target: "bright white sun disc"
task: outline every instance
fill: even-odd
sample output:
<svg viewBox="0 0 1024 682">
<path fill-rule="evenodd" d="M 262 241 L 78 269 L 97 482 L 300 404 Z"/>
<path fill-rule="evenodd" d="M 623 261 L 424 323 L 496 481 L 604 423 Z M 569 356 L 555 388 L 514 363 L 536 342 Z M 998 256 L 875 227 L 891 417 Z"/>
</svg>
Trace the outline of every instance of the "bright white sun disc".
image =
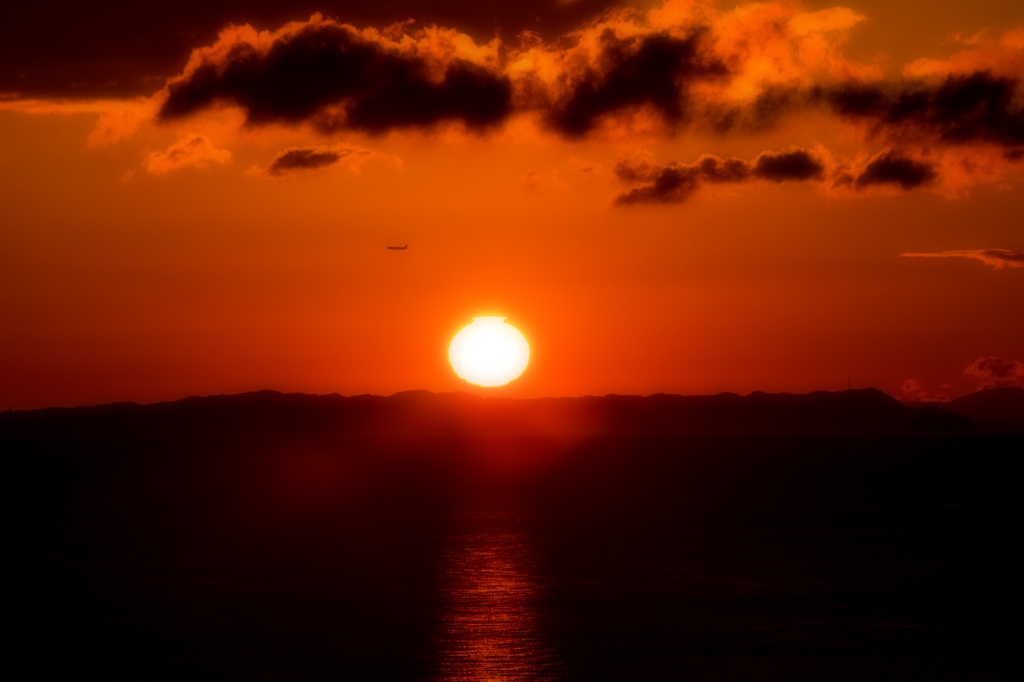
<svg viewBox="0 0 1024 682">
<path fill-rule="evenodd" d="M 504 322 L 504 317 L 475 317 L 472 322 L 457 333 L 449 346 L 449 359 L 457 375 L 471 383 L 483 386 L 496 386 L 508 383 L 520 375 L 526 368 L 529 358 L 529 346 L 524 336 L 514 327 Z"/>
</svg>

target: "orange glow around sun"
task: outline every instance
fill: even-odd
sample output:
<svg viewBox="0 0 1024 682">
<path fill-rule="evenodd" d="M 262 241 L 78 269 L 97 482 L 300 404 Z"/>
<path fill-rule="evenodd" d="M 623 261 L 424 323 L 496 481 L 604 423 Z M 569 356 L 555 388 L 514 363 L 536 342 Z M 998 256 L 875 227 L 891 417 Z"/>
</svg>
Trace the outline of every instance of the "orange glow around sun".
<svg viewBox="0 0 1024 682">
<path fill-rule="evenodd" d="M 485 316 L 476 318 L 456 334 L 449 347 L 449 359 L 456 373 L 468 382 L 482 386 L 496 386 L 505 384 L 520 376 L 529 362 L 529 345 L 523 334 L 514 327 L 504 322 L 504 317 Z"/>
</svg>

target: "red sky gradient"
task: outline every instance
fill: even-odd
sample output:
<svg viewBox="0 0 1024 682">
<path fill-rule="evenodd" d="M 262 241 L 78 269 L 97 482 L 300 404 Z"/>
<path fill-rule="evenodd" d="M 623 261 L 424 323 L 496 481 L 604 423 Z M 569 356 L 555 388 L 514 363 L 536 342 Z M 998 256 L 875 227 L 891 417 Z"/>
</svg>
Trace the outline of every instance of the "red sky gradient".
<svg viewBox="0 0 1024 682">
<path fill-rule="evenodd" d="M 990 385 L 1024 385 L 1024 8 L 1018 2 L 797 4 L 539 2 L 467 10 L 454 3 L 384 3 L 373 10 L 337 1 L 319 6 L 223 3 L 128 22 L 70 7 L 56 19 L 30 10 L 5 30 L 0 88 L 0 405 L 20 409 L 129 400 L 143 402 L 270 388 L 286 391 L 388 394 L 406 389 L 471 390 L 447 364 L 448 341 L 476 315 L 503 315 L 531 341 L 531 365 L 513 384 L 480 393 L 524 397 L 620 393 L 800 392 L 874 386 L 899 397 L 950 398 Z"/>
</svg>

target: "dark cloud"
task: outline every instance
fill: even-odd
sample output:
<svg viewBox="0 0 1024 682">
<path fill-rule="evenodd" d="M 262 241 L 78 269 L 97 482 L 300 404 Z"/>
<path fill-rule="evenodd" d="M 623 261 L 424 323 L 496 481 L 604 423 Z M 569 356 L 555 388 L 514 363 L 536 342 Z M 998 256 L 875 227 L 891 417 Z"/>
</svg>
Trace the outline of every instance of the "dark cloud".
<svg viewBox="0 0 1024 682">
<path fill-rule="evenodd" d="M 778 182 L 820 180 L 824 178 L 824 164 L 804 149 L 780 153 L 764 152 L 751 163 L 739 158 L 724 158 L 708 155 L 703 156 L 692 164 L 673 164 L 657 167 L 645 161 L 636 162 L 622 161 L 615 166 L 615 174 L 620 181 L 626 184 L 647 183 L 619 195 L 614 202 L 618 205 L 631 205 L 643 203 L 678 203 L 686 200 L 704 184 L 741 183 L 758 179 Z"/>
<path fill-rule="evenodd" d="M 874 185 L 898 185 L 905 190 L 913 189 L 928 183 L 938 177 L 933 167 L 929 164 L 913 160 L 896 152 L 886 152 L 870 162 L 856 180 L 854 185 L 858 188 L 863 188 Z"/>
<path fill-rule="evenodd" d="M 273 176 L 281 176 L 296 170 L 313 170 L 326 167 L 334 164 L 352 152 L 344 151 L 337 151 L 319 148 L 294 148 L 285 151 L 275 156 L 266 169 L 267 174 Z"/>
<path fill-rule="evenodd" d="M 653 173 L 650 184 L 634 188 L 616 198 L 615 204 L 625 206 L 638 204 L 663 203 L 678 203 L 684 201 L 698 189 L 700 181 L 696 174 L 689 169 L 669 166 L 659 169 Z"/>
<path fill-rule="evenodd" d="M 358 172 L 364 164 L 374 160 L 395 168 L 401 168 L 403 162 L 398 157 L 353 145 L 340 144 L 332 146 L 297 146 L 279 152 L 262 171 L 263 176 L 279 178 L 296 173 L 319 170 L 337 166 L 343 167 L 352 172 Z"/>
<path fill-rule="evenodd" d="M 158 115 L 163 120 L 185 117 L 221 101 L 236 104 L 245 110 L 249 124 L 312 122 L 326 133 L 349 128 L 377 134 L 393 128 L 425 127 L 444 120 L 459 120 L 476 129 L 500 123 L 511 113 L 511 85 L 508 78 L 464 59 L 452 58 L 440 80 L 434 79 L 428 59 L 416 53 L 400 53 L 364 37 L 350 27 L 332 22 L 311 23 L 292 34 L 280 38 L 264 52 L 245 42 L 237 43 L 223 58 L 210 58 L 168 86 L 168 95 Z"/>
<path fill-rule="evenodd" d="M 941 82 L 931 85 L 916 83 L 902 85 L 849 83 L 826 89 L 817 89 L 815 96 L 823 98 L 837 114 L 846 118 L 865 121 L 881 132 L 893 134 L 926 135 L 936 140 L 950 144 L 985 142 L 1008 146 L 1024 145 L 1024 110 L 1016 96 L 1022 88 L 1020 79 L 996 76 L 984 70 L 964 75 L 950 75 Z"/>
<path fill-rule="evenodd" d="M 590 131 L 602 116 L 625 109 L 645 105 L 652 106 L 669 126 L 676 126 L 686 119 L 689 84 L 695 81 L 722 77 L 728 73 L 723 63 L 707 56 L 701 46 L 705 33 L 699 30 L 683 40 L 664 33 L 620 38 L 609 27 L 600 34 L 600 54 L 593 64 L 587 64 L 580 73 L 569 75 L 571 85 L 564 95 L 556 99 L 548 113 L 548 121 L 553 128 L 569 137 L 579 137 Z"/>
<path fill-rule="evenodd" d="M 750 178 L 752 171 L 750 164 L 741 159 L 733 158 L 722 158 L 711 156 L 703 156 L 694 167 L 700 179 L 706 182 L 715 183 L 736 183 L 743 182 Z"/>
<path fill-rule="evenodd" d="M 791 152 L 776 154 L 764 153 L 757 158 L 753 171 L 758 178 L 779 182 L 788 180 L 803 181 L 822 178 L 824 174 L 824 165 L 805 150 L 799 150 Z"/>
<path fill-rule="evenodd" d="M 1001 357 L 990 356 L 977 359 L 964 370 L 963 374 L 978 377 L 979 381 L 979 389 L 1007 387 L 1024 387 L 1024 362 L 1006 359 Z"/>
<path fill-rule="evenodd" d="M 5 19 L 0 24 L 0 92 L 16 92 L 27 97 L 132 97 L 152 94 L 169 77 L 180 72 L 193 47 L 212 44 L 221 30 L 230 24 L 249 23 L 260 29 L 274 29 L 289 21 L 304 20 L 316 12 L 361 26 L 385 26 L 413 18 L 420 27 L 433 24 L 455 28 L 485 43 L 498 33 L 508 42 L 523 30 L 532 30 L 551 40 L 579 27 L 585 21 L 617 3 L 604 0 L 490 0 L 486 3 L 461 0 L 377 0 L 362 3 L 349 0 L 300 0 L 286 3 L 276 0 L 153 0 L 143 3 L 132 0 L 103 0 L 97 3 L 58 1 L 49 3 L 20 3 L 5 9 Z"/>
<path fill-rule="evenodd" d="M 938 82 L 868 83 L 853 81 L 826 87 L 767 86 L 746 106 L 728 105 L 713 95 L 695 94 L 694 85 L 719 81 L 727 83 L 731 75 L 722 57 L 715 53 L 714 28 L 696 28 L 684 36 L 666 32 L 623 33 L 609 24 L 590 25 L 587 49 L 562 52 L 557 75 L 544 80 L 532 71 L 515 70 L 515 82 L 496 62 L 486 65 L 424 47 L 404 51 L 337 21 L 311 21 L 293 32 L 280 34 L 266 50 L 241 39 L 227 53 L 209 52 L 206 61 L 167 85 L 168 96 L 159 115 L 165 120 L 184 116 L 223 101 L 243 107 L 250 123 L 312 123 L 326 133 L 352 129 L 378 134 L 394 128 L 426 127 L 443 120 L 460 120 L 477 129 L 500 124 L 518 110 L 538 111 L 551 129 L 568 138 L 580 138 L 591 132 L 606 118 L 644 107 L 672 131 L 692 123 L 723 134 L 769 128 L 786 116 L 823 102 L 837 115 L 895 140 L 925 140 L 942 144 L 990 143 L 1010 147 L 1010 161 L 1024 142 L 1024 112 L 1020 105 L 1020 81 L 983 72 L 949 76 Z M 764 160 L 754 173 L 765 179 L 803 180 L 820 174 L 806 156 Z M 863 184 L 893 182 L 906 186 L 927 182 L 927 171 L 918 181 L 907 166 L 901 180 L 868 173 Z M 438 60 L 444 63 L 444 75 L 436 73 Z"/>
</svg>

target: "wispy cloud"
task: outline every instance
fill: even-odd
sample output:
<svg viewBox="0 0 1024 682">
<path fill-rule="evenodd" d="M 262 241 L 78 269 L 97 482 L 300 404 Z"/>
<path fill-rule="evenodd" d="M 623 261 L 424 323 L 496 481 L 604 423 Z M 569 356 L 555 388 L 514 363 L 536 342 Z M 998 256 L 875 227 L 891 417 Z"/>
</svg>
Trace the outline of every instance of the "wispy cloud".
<svg viewBox="0 0 1024 682">
<path fill-rule="evenodd" d="M 302 146 L 292 147 L 277 154 L 265 168 L 256 168 L 253 172 L 272 178 L 280 178 L 298 173 L 323 170 L 342 167 L 350 171 L 358 172 L 362 165 L 372 160 L 379 160 L 397 168 L 402 168 L 402 161 L 397 157 L 353 145 L 340 144 L 332 146 Z"/>
<path fill-rule="evenodd" d="M 129 100 L 109 99 L 75 100 L 53 99 L 27 99 L 16 96 L 0 96 L 0 109 L 38 115 L 59 115 L 66 116 L 87 114 L 98 114 L 99 118 L 88 140 L 89 147 L 102 147 L 118 141 L 133 134 L 145 123 L 151 120 L 157 108 L 156 104 L 149 98 L 137 98 Z"/>
<path fill-rule="evenodd" d="M 898 399 L 904 402 L 939 403 L 947 402 L 951 399 L 948 394 L 925 389 L 919 381 L 914 379 L 907 379 L 902 386 L 903 393 Z M 943 389 L 950 386 L 944 385 Z"/>
<path fill-rule="evenodd" d="M 214 164 L 221 165 L 230 163 L 233 157 L 230 151 L 216 148 L 210 138 L 200 134 L 194 134 L 184 137 L 163 151 L 152 152 L 148 157 L 145 163 L 146 172 L 156 175 L 163 175 L 175 170 L 189 167 L 203 169 L 207 168 Z"/>
<path fill-rule="evenodd" d="M 991 356 L 977 359 L 964 370 L 964 374 L 977 377 L 980 382 L 979 389 L 1010 387 L 1024 387 L 1024 362 L 1000 357 Z"/>
<path fill-rule="evenodd" d="M 1004 249 L 985 249 L 981 250 L 955 250 L 927 253 L 902 253 L 901 257 L 928 258 L 964 258 L 977 260 L 996 269 L 1011 268 L 1024 268 L 1024 252 L 1017 253 Z"/>
</svg>

